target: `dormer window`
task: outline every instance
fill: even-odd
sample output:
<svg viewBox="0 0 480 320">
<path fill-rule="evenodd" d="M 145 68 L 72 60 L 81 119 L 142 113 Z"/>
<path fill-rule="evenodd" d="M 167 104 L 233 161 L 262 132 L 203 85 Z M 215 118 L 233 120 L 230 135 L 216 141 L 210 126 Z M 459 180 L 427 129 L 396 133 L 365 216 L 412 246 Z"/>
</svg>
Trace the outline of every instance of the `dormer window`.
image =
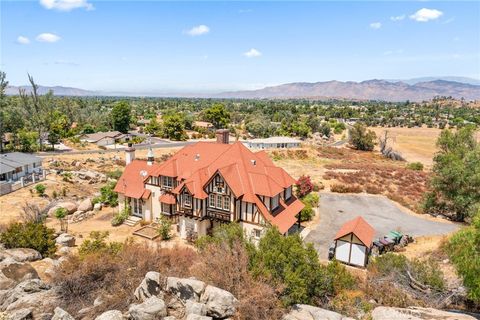
<svg viewBox="0 0 480 320">
<path fill-rule="evenodd" d="M 292 194 L 292 188 L 291 186 L 287 188 L 286 187 L 285 194 L 285 199 L 288 200 L 291 198 Z"/>
<path fill-rule="evenodd" d="M 173 186 L 173 178 L 171 177 L 166 176 L 162 176 L 162 187 L 167 188 L 172 188 Z"/>
<path fill-rule="evenodd" d="M 276 197 L 272 197 L 272 210 L 276 209 L 279 205 L 279 195 L 274 196 Z"/>
<path fill-rule="evenodd" d="M 191 203 L 192 199 L 191 200 L 191 195 L 190 195 L 186 193 L 184 195 L 184 206 L 187 207 L 191 207 Z"/>
</svg>

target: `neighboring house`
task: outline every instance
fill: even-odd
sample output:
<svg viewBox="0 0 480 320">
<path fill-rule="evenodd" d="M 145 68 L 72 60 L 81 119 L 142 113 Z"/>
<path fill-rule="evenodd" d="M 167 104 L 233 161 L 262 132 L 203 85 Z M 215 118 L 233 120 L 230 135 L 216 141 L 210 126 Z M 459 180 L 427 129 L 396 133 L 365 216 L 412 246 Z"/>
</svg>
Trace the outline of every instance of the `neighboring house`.
<svg viewBox="0 0 480 320">
<path fill-rule="evenodd" d="M 148 161 L 134 160 L 134 149 L 129 147 L 126 151 L 127 165 L 115 188 L 119 195 L 119 206 L 121 211 L 127 203 L 131 209 L 131 214 L 148 221 L 155 221 L 162 215 L 171 217 L 177 222 L 181 238 L 191 239 L 208 234 L 216 225 L 234 221 L 239 222 L 250 237 L 259 238 L 265 226 L 270 225 L 276 226 L 282 234 L 287 234 L 297 222 L 296 216 L 304 207 L 303 203 L 294 196 L 292 190 L 295 180 L 281 168 L 275 166 L 264 151 L 254 153 L 239 142 L 233 144 L 208 142 L 197 142 L 182 149 L 162 164 L 154 164 L 153 151 L 149 150 Z M 224 135 L 222 131 L 217 137 L 218 141 L 224 141 Z"/>
<path fill-rule="evenodd" d="M 5 194 L 15 190 L 29 183 L 43 179 L 42 158 L 29 154 L 17 152 L 10 153 L 0 154 L 0 194 Z"/>
<path fill-rule="evenodd" d="M 120 142 L 124 142 L 127 140 L 128 136 L 117 131 L 112 131 L 108 132 L 100 132 L 89 134 L 84 134 L 80 136 L 80 141 L 85 142 L 97 144 L 99 146 L 103 146 L 112 145 Z"/>
<path fill-rule="evenodd" d="M 275 137 L 271 137 L 263 139 L 256 139 L 248 140 L 244 143 L 250 148 L 257 149 L 285 148 L 299 148 L 302 142 L 300 140 L 289 137 L 277 136 Z"/>
<path fill-rule="evenodd" d="M 335 240 L 334 257 L 339 261 L 351 265 L 362 267 L 366 267 L 368 262 L 368 258 L 372 244 L 375 230 L 360 216 L 345 223 L 337 233 L 334 240 Z"/>
<path fill-rule="evenodd" d="M 214 131 L 215 128 L 213 124 L 209 122 L 201 121 L 194 121 L 193 123 L 193 127 L 197 129 L 197 130 L 200 129 L 207 131 Z"/>
</svg>

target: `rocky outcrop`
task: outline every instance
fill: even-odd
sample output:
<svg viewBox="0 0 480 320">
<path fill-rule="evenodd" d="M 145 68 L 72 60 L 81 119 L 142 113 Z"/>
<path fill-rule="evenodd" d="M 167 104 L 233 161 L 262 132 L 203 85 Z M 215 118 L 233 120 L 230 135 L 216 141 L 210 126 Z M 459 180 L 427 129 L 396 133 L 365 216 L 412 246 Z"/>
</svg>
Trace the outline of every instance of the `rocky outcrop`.
<svg viewBox="0 0 480 320">
<path fill-rule="evenodd" d="M 238 304 L 238 300 L 229 292 L 225 290 L 215 287 L 208 285 L 201 296 L 200 302 L 206 304 L 207 315 L 217 318 L 226 318 L 234 315 L 236 311 L 236 305 Z"/>
<path fill-rule="evenodd" d="M 121 312 L 117 310 L 110 310 L 103 313 L 99 316 L 94 319 L 97 320 L 123 320 L 123 317 L 122 312 Z"/>
<path fill-rule="evenodd" d="M 76 203 L 72 201 L 63 201 L 65 202 L 60 202 L 56 204 L 56 205 L 49 209 L 48 214 L 48 216 L 53 217 L 55 212 L 58 208 L 63 208 L 67 210 L 69 215 L 77 211 L 77 207 L 78 207 Z"/>
<path fill-rule="evenodd" d="M 51 320 L 75 320 L 69 313 L 58 307 L 57 306 L 54 310 L 54 314 Z"/>
<path fill-rule="evenodd" d="M 13 249 L 8 249 L 2 250 L 1 255 L 5 258 L 11 258 L 16 261 L 21 262 L 30 261 L 34 261 L 42 259 L 42 255 L 37 251 L 33 249 L 27 248 L 15 248 Z"/>
<path fill-rule="evenodd" d="M 167 316 L 167 309 L 165 304 L 163 300 L 153 296 L 144 301 L 143 303 L 139 304 L 132 304 L 129 308 L 129 313 L 131 318 L 135 320 L 155 320 L 165 316 Z"/>
<path fill-rule="evenodd" d="M 93 210 L 93 206 L 92 202 L 90 198 L 87 198 L 85 199 L 79 203 L 77 210 L 87 212 L 85 211 L 89 211 Z"/>
<path fill-rule="evenodd" d="M 166 290 L 171 293 L 176 295 L 184 302 L 188 300 L 193 300 L 197 302 L 199 301 L 202 294 L 205 288 L 205 282 L 194 279 L 187 279 L 172 277 L 167 278 Z"/>
<path fill-rule="evenodd" d="M 289 313 L 283 317 L 283 320 L 346 320 L 351 319 L 340 314 L 332 311 L 312 306 L 309 305 L 299 304 L 294 305 Z"/>
<path fill-rule="evenodd" d="M 475 320 L 476 318 L 465 314 L 449 312 L 441 310 L 430 308 L 411 307 L 407 308 L 381 307 L 378 307 L 373 310 L 371 315 L 373 320 L 429 320 L 433 319 L 438 320 Z"/>
<path fill-rule="evenodd" d="M 61 233 L 56 239 L 56 244 L 61 246 L 64 247 L 74 247 L 75 245 L 75 237 L 67 233 Z"/>
<path fill-rule="evenodd" d="M 10 289 L 16 286 L 20 282 L 32 279 L 38 279 L 39 277 L 35 269 L 28 263 L 19 262 L 14 260 L 10 258 L 7 258 L 0 263 L 0 290 L 5 290 Z"/>
<path fill-rule="evenodd" d="M 149 298 L 160 294 L 161 284 L 160 273 L 152 271 L 149 271 L 145 276 L 141 283 L 136 289 L 134 293 L 136 299 L 142 301 Z"/>
</svg>

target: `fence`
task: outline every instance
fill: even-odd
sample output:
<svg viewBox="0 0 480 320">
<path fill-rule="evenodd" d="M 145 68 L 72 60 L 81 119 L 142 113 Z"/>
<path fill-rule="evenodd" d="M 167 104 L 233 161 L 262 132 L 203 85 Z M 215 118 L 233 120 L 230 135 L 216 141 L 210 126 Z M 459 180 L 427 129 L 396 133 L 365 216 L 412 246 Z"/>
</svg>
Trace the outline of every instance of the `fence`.
<svg viewBox="0 0 480 320">
<path fill-rule="evenodd" d="M 17 181 L 9 181 L 1 182 L 0 185 L 0 196 L 15 191 L 19 189 L 38 182 L 41 181 L 45 180 L 46 176 L 46 172 L 43 170 L 39 170 L 38 172 L 34 172 L 30 174 L 28 174 L 22 177 Z"/>
</svg>

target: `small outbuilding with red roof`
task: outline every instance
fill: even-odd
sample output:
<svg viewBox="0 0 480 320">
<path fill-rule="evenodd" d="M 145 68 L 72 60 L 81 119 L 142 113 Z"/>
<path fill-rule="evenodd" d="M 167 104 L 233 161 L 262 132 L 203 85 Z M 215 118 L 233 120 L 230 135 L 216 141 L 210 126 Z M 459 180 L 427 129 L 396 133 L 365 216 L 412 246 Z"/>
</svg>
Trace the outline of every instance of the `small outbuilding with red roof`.
<svg viewBox="0 0 480 320">
<path fill-rule="evenodd" d="M 336 234 L 334 241 L 334 256 L 336 260 L 353 266 L 366 267 L 375 232 L 372 226 L 365 221 L 360 215 L 358 217 L 345 223 Z"/>
</svg>

